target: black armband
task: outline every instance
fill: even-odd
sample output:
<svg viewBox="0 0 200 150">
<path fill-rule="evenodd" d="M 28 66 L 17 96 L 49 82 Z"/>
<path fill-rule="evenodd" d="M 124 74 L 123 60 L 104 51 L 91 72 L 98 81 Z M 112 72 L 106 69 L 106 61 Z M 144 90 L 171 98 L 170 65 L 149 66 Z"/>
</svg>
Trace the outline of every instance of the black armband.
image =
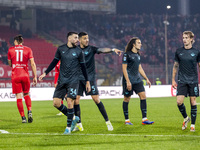
<svg viewBox="0 0 200 150">
<path fill-rule="evenodd" d="M 87 72 L 85 63 L 80 63 L 81 68 L 83 75 L 84 76 L 86 81 L 88 81 L 88 73 Z"/>
<path fill-rule="evenodd" d="M 46 75 L 56 66 L 59 61 L 59 60 L 54 58 L 53 60 L 46 70 L 46 72 L 45 70 Z"/>
</svg>

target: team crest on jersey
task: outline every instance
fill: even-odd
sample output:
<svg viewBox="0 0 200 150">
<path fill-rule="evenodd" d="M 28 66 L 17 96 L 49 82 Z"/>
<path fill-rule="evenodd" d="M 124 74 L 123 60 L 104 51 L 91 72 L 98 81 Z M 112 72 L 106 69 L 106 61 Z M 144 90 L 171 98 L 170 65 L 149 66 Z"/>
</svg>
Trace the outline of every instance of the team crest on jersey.
<svg viewBox="0 0 200 150">
<path fill-rule="evenodd" d="M 140 56 L 138 56 L 138 60 L 140 60 Z"/>
<path fill-rule="evenodd" d="M 73 51 L 72 56 L 76 56 L 76 53 L 74 52 Z"/>
<path fill-rule="evenodd" d="M 86 51 L 84 53 L 85 55 L 89 55 L 87 54 L 90 52 Z"/>
<path fill-rule="evenodd" d="M 196 55 L 193 53 L 191 53 L 192 58 L 194 56 Z"/>
</svg>

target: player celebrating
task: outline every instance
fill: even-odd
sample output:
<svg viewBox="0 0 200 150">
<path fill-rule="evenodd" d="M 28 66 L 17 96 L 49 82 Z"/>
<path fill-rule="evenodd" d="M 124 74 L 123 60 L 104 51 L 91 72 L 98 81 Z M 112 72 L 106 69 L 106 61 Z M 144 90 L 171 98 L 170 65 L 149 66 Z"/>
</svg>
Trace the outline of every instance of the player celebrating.
<svg viewBox="0 0 200 150">
<path fill-rule="evenodd" d="M 94 59 L 95 54 L 106 53 L 110 53 L 114 51 L 117 54 L 121 55 L 121 51 L 117 49 L 103 48 L 99 48 L 92 46 L 88 45 L 89 43 L 89 37 L 87 33 L 85 32 L 80 32 L 79 35 L 80 47 L 82 50 L 85 56 L 86 65 L 88 73 L 89 79 L 91 86 L 91 91 L 90 93 L 86 93 L 86 95 L 91 95 L 91 96 L 93 100 L 96 104 L 99 110 L 104 118 L 105 119 L 108 130 L 111 131 L 113 130 L 113 127 L 110 121 L 109 120 L 107 113 L 103 104 L 100 100 L 99 97 L 99 95 L 96 83 L 95 74 L 95 57 Z M 86 81 L 85 81 L 83 76 L 80 77 L 80 81 L 79 88 L 77 98 L 75 102 L 74 109 L 75 107 L 75 115 L 80 117 L 80 104 L 79 106 L 80 100 L 80 96 L 83 96 L 83 92 L 86 91 L 85 87 Z M 76 126 L 75 130 L 78 130 L 83 131 L 83 127 L 80 119 Z"/>
<path fill-rule="evenodd" d="M 193 32 L 189 31 L 184 31 L 183 34 L 183 42 L 184 46 L 176 50 L 175 56 L 175 60 L 173 68 L 172 79 L 172 84 L 173 88 L 177 88 L 177 103 L 179 110 L 181 113 L 184 119 L 182 126 L 182 130 L 184 130 L 187 128 L 187 124 L 190 122 L 190 118 L 188 117 L 184 103 L 184 98 L 188 96 L 188 94 L 190 98 L 191 110 L 191 122 L 190 131 L 194 132 L 195 130 L 195 124 L 197 112 L 196 99 L 199 95 L 198 78 L 197 66 L 195 65 L 198 64 L 200 68 L 200 51 L 196 49 L 192 46 L 194 42 L 194 36 Z M 179 67 L 178 76 L 178 87 L 175 79 L 178 69 Z"/>
<path fill-rule="evenodd" d="M 76 46 L 78 42 L 78 34 L 75 32 L 69 32 L 67 35 L 68 43 L 58 47 L 55 57 L 47 69 L 39 78 L 40 81 L 55 67 L 59 60 L 61 61 L 60 68 L 60 72 L 58 80 L 58 84 L 56 87 L 53 97 L 53 101 L 54 107 L 55 107 L 60 111 L 67 116 L 67 126 L 65 130 L 64 134 L 70 134 L 79 118 L 79 117 L 76 116 L 75 121 L 72 125 L 72 121 L 74 113 L 74 101 L 76 98 L 79 85 L 79 79 L 82 69 L 82 74 L 84 75 L 86 82 L 86 92 L 90 92 L 91 88 L 90 87 L 90 83 L 88 79 L 88 76 L 85 64 L 84 56 L 81 50 Z M 64 98 L 67 93 L 67 97 L 68 109 L 65 105 L 61 104 L 61 102 Z"/>
<path fill-rule="evenodd" d="M 123 93 L 124 97 L 123 106 L 123 110 L 125 118 L 125 124 L 128 125 L 134 125 L 130 122 L 128 114 L 128 106 L 132 93 L 133 95 L 133 90 L 137 95 L 138 93 L 140 100 L 140 106 L 142 114 L 142 124 L 144 125 L 151 124 L 155 123 L 153 121 L 149 121 L 147 118 L 147 114 L 146 97 L 145 90 L 143 84 L 143 82 L 140 77 L 139 74 L 139 72 L 146 81 L 150 88 L 151 84 L 151 83 L 147 77 L 140 63 L 140 56 L 139 49 L 140 51 L 142 45 L 140 39 L 136 37 L 133 37 L 128 43 L 126 47 L 125 52 L 123 56 L 122 70 L 123 72 Z"/>
<path fill-rule="evenodd" d="M 15 46 L 10 48 L 8 51 L 8 63 L 11 68 L 12 66 L 12 90 L 15 95 L 16 93 L 17 102 L 17 106 L 20 114 L 22 118 L 22 123 L 26 123 L 27 122 L 26 118 L 24 114 L 24 111 L 22 99 L 22 93 L 25 100 L 26 105 L 28 110 L 28 122 L 30 123 L 33 121 L 31 107 L 31 99 L 29 95 L 30 86 L 30 82 L 28 70 L 28 62 L 30 59 L 31 66 L 33 73 L 34 76 L 33 81 L 33 85 L 36 85 L 37 83 L 36 64 L 35 64 L 32 52 L 32 50 L 28 47 L 22 45 L 23 41 L 23 39 L 21 35 L 18 35 L 14 37 L 14 44 Z"/>
</svg>

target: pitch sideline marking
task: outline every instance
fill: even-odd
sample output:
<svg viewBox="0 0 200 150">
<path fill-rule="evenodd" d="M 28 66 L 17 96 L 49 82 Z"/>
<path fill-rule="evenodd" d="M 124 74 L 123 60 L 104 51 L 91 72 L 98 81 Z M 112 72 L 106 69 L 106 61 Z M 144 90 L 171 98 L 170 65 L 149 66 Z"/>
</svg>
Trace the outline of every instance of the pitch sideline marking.
<svg viewBox="0 0 200 150">
<path fill-rule="evenodd" d="M 137 137 L 195 137 L 200 138 L 200 136 L 196 135 L 142 135 L 134 134 L 136 135 L 132 134 L 74 134 L 66 135 L 58 133 L 9 133 L 8 131 L 4 130 L 0 130 L 1 134 L 17 135 L 47 135 L 56 136 L 54 135 L 63 136 L 91 136 L 95 135 L 104 136 L 122 136 Z"/>
</svg>

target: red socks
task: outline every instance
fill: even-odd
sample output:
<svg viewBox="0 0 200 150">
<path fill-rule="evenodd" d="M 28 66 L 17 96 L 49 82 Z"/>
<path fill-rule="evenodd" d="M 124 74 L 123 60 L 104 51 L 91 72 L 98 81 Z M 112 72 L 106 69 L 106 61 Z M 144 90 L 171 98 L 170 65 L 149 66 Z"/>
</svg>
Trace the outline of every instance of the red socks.
<svg viewBox="0 0 200 150">
<path fill-rule="evenodd" d="M 24 110 L 23 106 L 22 99 L 17 99 L 17 105 L 19 112 L 21 116 L 21 117 L 26 116 L 24 114 Z"/>
<path fill-rule="evenodd" d="M 27 95 L 24 97 L 25 101 L 28 111 L 31 110 L 31 100 L 29 95 Z"/>
</svg>

